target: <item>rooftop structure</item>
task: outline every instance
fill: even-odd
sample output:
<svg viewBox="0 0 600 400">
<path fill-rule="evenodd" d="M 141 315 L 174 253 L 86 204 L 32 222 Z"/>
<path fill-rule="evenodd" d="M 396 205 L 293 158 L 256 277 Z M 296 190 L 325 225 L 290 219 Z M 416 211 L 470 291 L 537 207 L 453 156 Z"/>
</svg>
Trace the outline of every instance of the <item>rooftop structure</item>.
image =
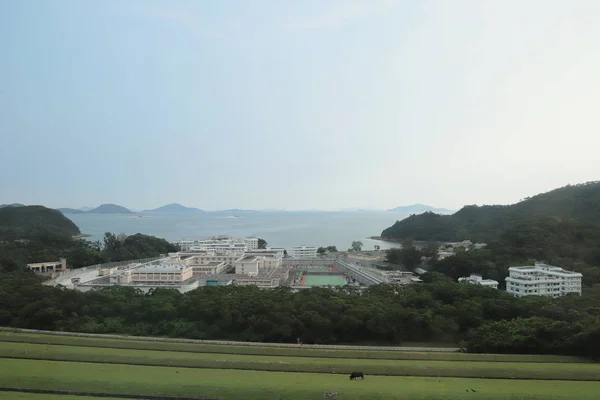
<svg viewBox="0 0 600 400">
<path fill-rule="evenodd" d="M 499 289 L 498 288 L 499 283 L 497 281 L 489 279 L 483 279 L 482 276 L 476 274 L 472 274 L 468 277 L 464 277 L 458 278 L 458 282 L 462 283 L 475 284 L 495 289 Z"/>
<path fill-rule="evenodd" d="M 549 265 L 544 263 L 536 262 L 534 266 L 509 267 L 509 277 L 506 278 L 507 292 L 518 297 L 533 295 L 558 297 L 571 293 L 581 294 L 581 284 L 582 274 L 575 272 L 565 270 L 562 268 Z"/>
</svg>

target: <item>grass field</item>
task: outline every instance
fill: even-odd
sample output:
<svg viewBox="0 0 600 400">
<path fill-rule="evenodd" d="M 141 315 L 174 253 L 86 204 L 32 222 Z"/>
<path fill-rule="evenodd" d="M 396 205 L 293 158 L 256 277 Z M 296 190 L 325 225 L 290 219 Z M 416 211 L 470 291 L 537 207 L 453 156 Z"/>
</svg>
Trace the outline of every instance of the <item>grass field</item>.
<svg viewBox="0 0 600 400">
<path fill-rule="evenodd" d="M 342 275 L 309 275 L 304 275 L 303 281 L 304 286 L 343 286 L 347 283 Z"/>
<path fill-rule="evenodd" d="M 509 384 L 503 380 L 444 378 L 426 378 L 369 376 L 363 381 L 349 381 L 347 375 L 247 371 L 212 369 L 207 370 L 80 363 L 5 359 L 0 364 L 0 386 L 7 387 L 48 388 L 109 393 L 115 393 L 167 395 L 216 397 L 230 399 L 273 399 L 300 400 L 322 398 L 324 391 L 337 391 L 340 399 L 482 399 L 597 399 L 600 389 L 600 382 L 540 381 L 513 380 Z"/>
<path fill-rule="evenodd" d="M 150 350 L 178 352 L 259 355 L 308 357 L 327 358 L 380 359 L 411 360 L 467 361 L 522 362 L 577 363 L 590 362 L 589 360 L 577 357 L 542 355 L 522 355 L 480 354 L 432 352 L 357 350 L 338 350 L 299 348 L 285 348 L 250 346 L 242 346 L 164 342 L 144 340 L 110 339 L 46 335 L 42 334 L 16 333 L 0 331 L 0 342 L 34 343 L 107 348 Z"/>
<path fill-rule="evenodd" d="M 359 369 L 369 375 L 421 376 L 436 377 L 514 378 L 525 379 L 547 379 L 596 380 L 600 379 L 600 364 L 587 363 L 571 364 L 568 369 L 561 363 L 489 362 L 410 360 L 343 359 L 222 354 L 212 353 L 192 353 L 104 348 L 82 347 L 0 342 L 0 357 L 64 361 L 70 361 L 193 368 L 212 368 L 294 372 L 309 372 L 346 374 Z"/>
<path fill-rule="evenodd" d="M 600 364 L 581 362 L 571 357 L 505 355 L 501 356 L 454 353 L 427 353 L 384 351 L 365 351 L 213 345 L 91 338 L 0 332 L 0 387 L 84 391 L 112 395 L 123 394 L 215 397 L 223 399 L 322 399 L 324 390 L 338 392 L 340 399 L 569 399 L 596 399 L 600 393 Z M 77 397 L 0 392 L 0 399 L 69 400 Z M 366 380 L 349 381 L 347 373 L 356 370 L 365 372 Z"/>
</svg>

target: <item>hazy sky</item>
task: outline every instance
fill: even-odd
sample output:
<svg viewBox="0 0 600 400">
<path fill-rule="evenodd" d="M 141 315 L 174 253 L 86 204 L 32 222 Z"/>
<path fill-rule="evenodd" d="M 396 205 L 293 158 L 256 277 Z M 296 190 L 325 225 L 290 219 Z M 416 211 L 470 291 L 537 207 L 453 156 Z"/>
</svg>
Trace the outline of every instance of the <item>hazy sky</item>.
<svg viewBox="0 0 600 400">
<path fill-rule="evenodd" d="M 600 179 L 600 0 L 438 0 L 322 0 L 58 1 L 0 0 L 0 201 L 75 207 L 111 202 L 138 209 L 176 202 L 207 209 L 240 208 L 335 209 L 347 207 L 386 208 L 418 202 L 457 209 L 464 204 L 510 203 L 557 186 Z"/>
</svg>

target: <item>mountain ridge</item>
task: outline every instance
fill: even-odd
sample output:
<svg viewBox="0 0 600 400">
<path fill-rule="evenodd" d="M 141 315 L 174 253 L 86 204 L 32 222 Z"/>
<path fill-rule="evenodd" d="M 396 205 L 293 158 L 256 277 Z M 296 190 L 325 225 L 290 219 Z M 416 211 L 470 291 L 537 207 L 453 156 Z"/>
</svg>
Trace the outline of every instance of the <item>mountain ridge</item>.
<svg viewBox="0 0 600 400">
<path fill-rule="evenodd" d="M 595 181 L 574 185 L 569 185 L 530 197 L 511 205 L 469 205 L 450 215 L 444 215 L 428 212 L 418 215 L 414 215 L 399 221 L 383 231 L 381 237 L 398 240 L 411 238 L 415 240 L 432 241 L 458 241 L 467 239 L 484 242 L 495 239 L 508 230 L 532 219 L 542 217 L 560 219 L 571 219 L 600 227 L 600 181 Z"/>
</svg>

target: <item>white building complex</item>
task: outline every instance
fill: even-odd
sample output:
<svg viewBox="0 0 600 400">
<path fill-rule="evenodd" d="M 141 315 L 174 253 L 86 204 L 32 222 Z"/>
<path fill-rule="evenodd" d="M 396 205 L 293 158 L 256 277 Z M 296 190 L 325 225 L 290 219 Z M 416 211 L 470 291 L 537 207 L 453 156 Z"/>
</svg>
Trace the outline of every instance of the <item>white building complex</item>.
<svg viewBox="0 0 600 400">
<path fill-rule="evenodd" d="M 181 247 L 182 251 L 203 251 L 226 252 L 243 252 L 249 250 L 254 250 L 258 249 L 258 238 L 252 237 L 241 239 L 237 239 L 225 235 L 221 236 L 217 236 L 202 240 L 196 240 L 192 241 L 188 240 L 181 240 L 176 243 Z"/>
<path fill-rule="evenodd" d="M 458 282 L 463 283 L 476 284 L 487 287 L 495 289 L 498 289 L 499 282 L 494 280 L 488 279 L 483 279 L 482 276 L 476 274 L 472 274 L 468 277 L 464 277 L 458 278 Z"/>
<path fill-rule="evenodd" d="M 573 293 L 581 294 L 581 284 L 582 274 L 577 272 L 567 271 L 562 268 L 536 262 L 534 266 L 509 267 L 509 277 L 506 278 L 507 292 L 518 297 L 534 295 L 558 297 Z"/>
<path fill-rule="evenodd" d="M 317 248 L 312 246 L 306 246 L 302 245 L 304 246 L 300 246 L 292 247 L 291 250 L 290 255 L 292 258 L 299 259 L 313 259 L 317 257 Z"/>
</svg>

